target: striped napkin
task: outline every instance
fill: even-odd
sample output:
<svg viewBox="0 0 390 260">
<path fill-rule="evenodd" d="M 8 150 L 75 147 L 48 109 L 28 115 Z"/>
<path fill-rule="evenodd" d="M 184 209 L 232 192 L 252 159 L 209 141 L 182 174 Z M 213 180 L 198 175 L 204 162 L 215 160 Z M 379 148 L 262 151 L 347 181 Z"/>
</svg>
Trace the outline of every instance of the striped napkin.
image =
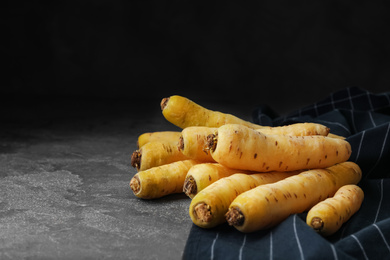
<svg viewBox="0 0 390 260">
<path fill-rule="evenodd" d="M 318 123 L 328 126 L 334 134 L 345 136 L 352 148 L 352 154 L 349 160 L 355 162 L 362 168 L 363 176 L 359 185 L 366 195 L 359 211 L 342 226 L 340 230 L 330 237 L 323 237 L 311 229 L 306 223 L 306 212 L 292 215 L 276 227 L 267 230 L 244 234 L 225 224 L 212 229 L 203 229 L 193 225 L 186 243 L 182 259 L 334 259 L 390 259 L 390 110 L 390 92 L 376 94 L 358 87 L 349 87 L 333 93 L 319 102 L 306 106 L 283 117 L 276 116 L 268 106 L 259 106 L 253 113 L 253 122 L 262 125 L 277 126 L 301 122 L 311 122 Z"/>
</svg>

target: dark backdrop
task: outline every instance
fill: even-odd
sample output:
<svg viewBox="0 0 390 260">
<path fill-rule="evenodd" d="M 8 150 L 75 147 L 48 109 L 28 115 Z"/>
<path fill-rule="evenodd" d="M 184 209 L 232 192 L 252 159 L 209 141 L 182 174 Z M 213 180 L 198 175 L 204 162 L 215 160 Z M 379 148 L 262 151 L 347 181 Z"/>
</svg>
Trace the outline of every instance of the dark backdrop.
<svg viewBox="0 0 390 260">
<path fill-rule="evenodd" d="M 64 97 L 73 100 L 103 98 L 155 101 L 172 94 L 181 94 L 195 100 L 222 100 L 234 103 L 257 104 L 266 103 L 281 113 L 318 100 L 332 91 L 353 85 L 369 89 L 375 92 L 388 91 L 390 81 L 389 2 L 385 1 L 253 1 L 249 3 L 245 1 L 134 1 L 82 0 L 78 1 L 43 1 L 47 3 L 11 1 L 1 9 L 3 39 L 1 43 L 2 60 L 6 66 L 2 80 L 0 94 L 5 100 L 10 98 L 36 100 Z"/>
</svg>

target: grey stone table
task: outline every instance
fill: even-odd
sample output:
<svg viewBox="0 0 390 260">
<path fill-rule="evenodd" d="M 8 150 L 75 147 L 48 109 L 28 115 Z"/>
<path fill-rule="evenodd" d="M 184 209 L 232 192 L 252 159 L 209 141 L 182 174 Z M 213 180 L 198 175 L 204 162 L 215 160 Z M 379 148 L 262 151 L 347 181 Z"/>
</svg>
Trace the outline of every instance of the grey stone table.
<svg viewBox="0 0 390 260">
<path fill-rule="evenodd" d="M 113 101 L 54 100 L 42 102 L 33 100 L 29 102 L 19 101 L 2 104 L 0 121 L 0 259 L 180 259 L 192 224 L 188 214 L 189 198 L 182 194 L 171 195 L 157 200 L 142 200 L 135 197 L 129 187 L 129 181 L 136 171 L 130 164 L 131 153 L 135 150 L 137 138 L 142 132 L 168 130 L 179 130 L 164 119 L 159 108 L 159 100 L 153 100 L 149 103 L 138 104 L 131 101 L 121 103 Z"/>
</svg>

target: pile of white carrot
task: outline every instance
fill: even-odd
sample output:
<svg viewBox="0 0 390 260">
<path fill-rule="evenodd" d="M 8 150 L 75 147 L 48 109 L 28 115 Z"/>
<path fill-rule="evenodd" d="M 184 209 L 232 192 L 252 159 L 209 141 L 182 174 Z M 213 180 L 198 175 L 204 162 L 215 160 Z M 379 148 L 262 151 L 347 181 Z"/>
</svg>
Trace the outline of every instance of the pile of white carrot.
<svg viewBox="0 0 390 260">
<path fill-rule="evenodd" d="M 167 131 L 142 133 L 137 140 L 138 149 L 133 153 L 131 163 L 138 171 L 130 181 L 130 187 L 136 196 L 143 199 L 154 199 L 171 194 L 184 192 L 191 200 L 189 215 L 195 225 L 205 228 L 211 228 L 226 222 L 242 232 L 251 232 L 269 228 L 278 224 L 290 215 L 307 211 L 307 224 L 319 233 L 325 236 L 335 233 L 361 206 L 364 196 L 363 191 L 357 186 L 363 173 L 358 165 L 348 160 L 351 154 L 351 146 L 344 138 L 330 133 L 330 129 L 323 125 L 312 123 L 300 123 L 277 127 L 268 127 L 254 124 L 229 114 L 207 109 L 184 97 L 176 96 L 162 99 L 161 106 L 163 115 L 168 121 L 182 129 L 181 131 Z"/>
</svg>

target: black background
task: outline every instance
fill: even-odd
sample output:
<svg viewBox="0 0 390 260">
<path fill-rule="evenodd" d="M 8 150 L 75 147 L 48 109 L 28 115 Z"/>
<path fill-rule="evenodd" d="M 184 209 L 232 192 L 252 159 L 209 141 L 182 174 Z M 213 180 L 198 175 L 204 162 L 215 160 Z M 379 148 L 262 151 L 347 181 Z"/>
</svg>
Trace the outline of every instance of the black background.
<svg viewBox="0 0 390 260">
<path fill-rule="evenodd" d="M 47 1 L 47 3 L 11 1 L 0 10 L 3 21 L 1 51 L 5 65 L 0 94 L 4 100 L 24 100 L 37 102 L 64 97 L 73 102 L 88 99 L 102 99 L 123 100 L 129 103 L 157 104 L 165 96 L 179 94 L 199 102 L 206 100 L 230 104 L 246 104 L 241 109 L 247 109 L 258 104 L 267 104 L 282 114 L 318 100 L 338 89 L 353 85 L 377 92 L 388 91 L 390 82 L 389 5 L 387 1 L 272 1 L 106 1 L 83 1 Z"/>
<path fill-rule="evenodd" d="M 389 2 L 332 0 L 320 1 L 161 1 L 143 1 L 74 0 L 68 1 L 9 1 L 0 7 L 1 36 L 0 45 L 2 67 L 0 82 L 0 222 L 2 228 L 0 254 L 12 258 L 59 259 L 142 258 L 175 259 L 183 252 L 192 223 L 188 216 L 189 199 L 183 194 L 176 194 L 157 201 L 139 201 L 127 186 L 136 170 L 131 167 L 131 154 L 136 148 L 137 137 L 145 132 L 177 129 L 162 117 L 159 105 L 162 98 L 174 94 L 180 94 L 208 107 L 248 118 L 256 105 L 266 104 L 282 114 L 327 97 L 330 92 L 353 85 L 379 92 L 390 90 Z M 366 144 L 377 152 L 386 151 L 375 148 L 382 142 L 368 142 L 375 132 L 367 131 L 362 148 L 367 153 Z M 368 115 L 369 123 L 378 117 Z M 369 153 L 373 159 L 377 153 Z"/>
</svg>

